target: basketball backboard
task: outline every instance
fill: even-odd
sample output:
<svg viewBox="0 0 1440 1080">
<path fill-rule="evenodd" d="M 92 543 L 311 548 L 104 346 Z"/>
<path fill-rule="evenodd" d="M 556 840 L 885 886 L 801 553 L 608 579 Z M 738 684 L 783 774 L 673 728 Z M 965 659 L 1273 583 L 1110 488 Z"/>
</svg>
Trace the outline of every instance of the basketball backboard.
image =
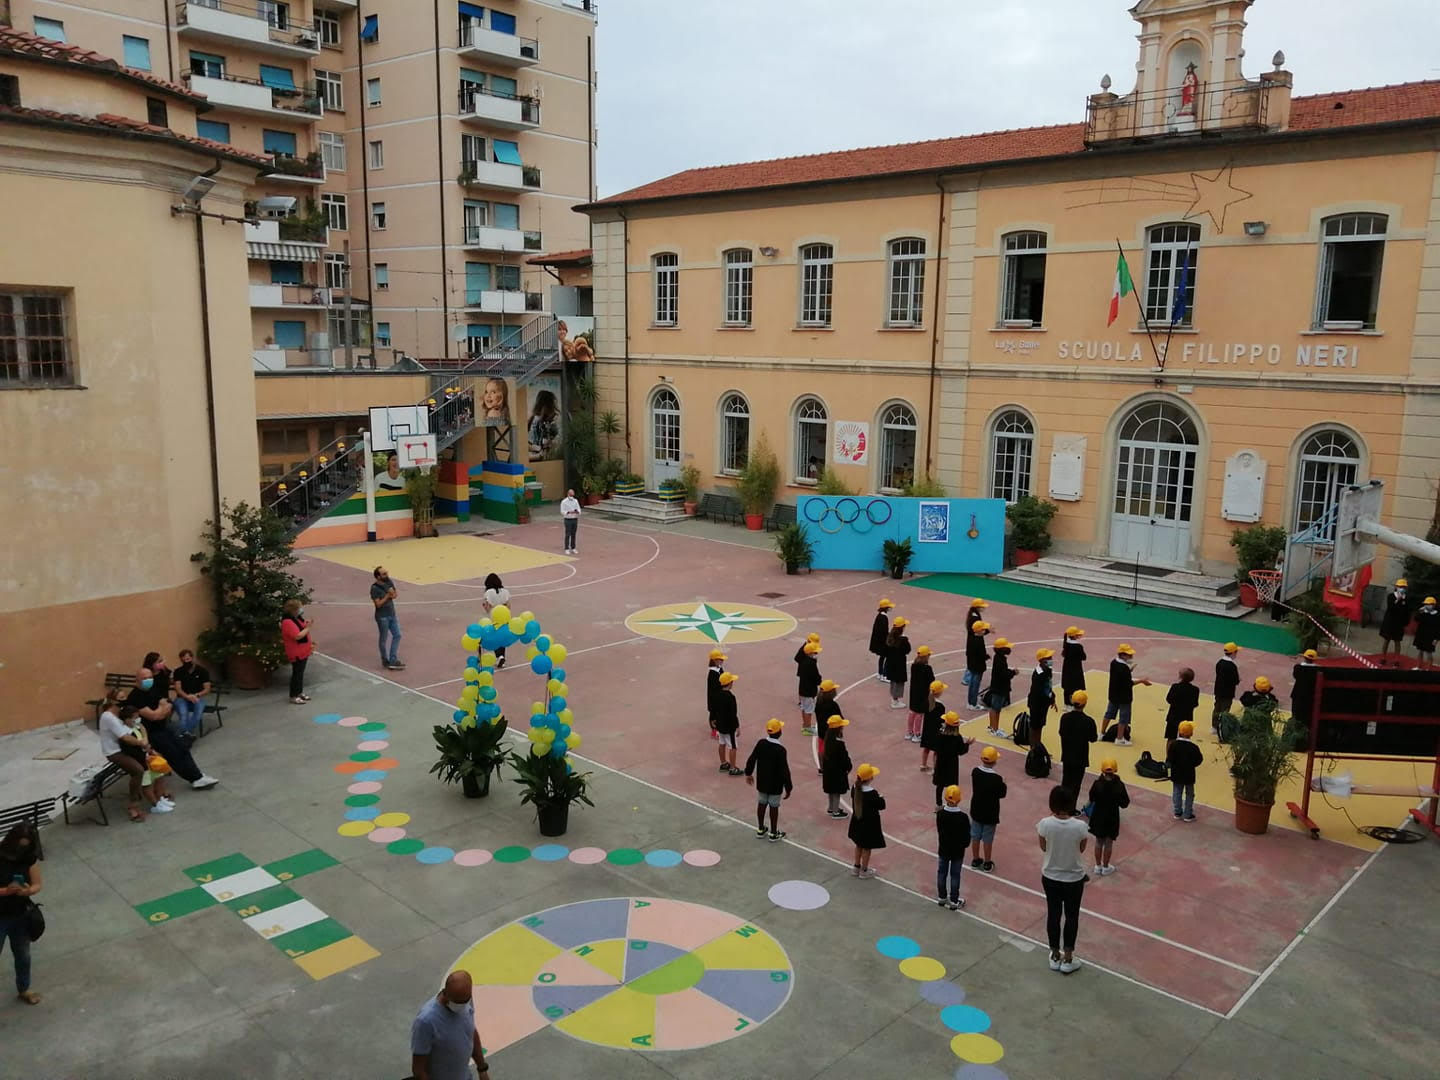
<svg viewBox="0 0 1440 1080">
<path fill-rule="evenodd" d="M 397 450 L 397 438 L 406 435 L 421 435 L 430 433 L 429 410 L 425 405 L 403 405 L 399 406 L 373 406 L 369 410 L 371 441 L 373 450 L 381 452 Z"/>
<path fill-rule="evenodd" d="M 416 468 L 427 469 L 435 465 L 437 460 L 437 437 L 431 434 L 400 435 L 396 438 L 398 463 L 401 469 Z"/>
<path fill-rule="evenodd" d="M 1357 572 L 1375 559 L 1375 543 L 1361 537 L 1357 532 L 1357 522 L 1363 519 L 1379 523 L 1383 496 L 1383 482 L 1375 480 L 1368 484 L 1348 487 L 1341 491 L 1337 513 L 1334 551 L 1331 572 L 1332 577 L 1338 579 Z"/>
</svg>

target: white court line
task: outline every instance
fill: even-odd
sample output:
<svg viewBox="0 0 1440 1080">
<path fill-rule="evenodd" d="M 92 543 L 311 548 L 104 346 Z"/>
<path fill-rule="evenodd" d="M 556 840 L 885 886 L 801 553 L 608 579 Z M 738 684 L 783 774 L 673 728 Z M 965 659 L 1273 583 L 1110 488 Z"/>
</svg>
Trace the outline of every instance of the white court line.
<svg viewBox="0 0 1440 1080">
<path fill-rule="evenodd" d="M 520 588 L 539 587 L 558 584 L 574 577 L 578 571 L 574 563 L 562 564 L 562 569 L 569 571 L 566 575 L 552 580 L 529 583 L 523 586 L 516 586 Z M 438 584 L 454 587 L 484 591 L 486 588 L 485 584 L 473 585 L 460 581 L 446 581 Z M 524 573 L 523 569 L 515 573 Z"/>
<path fill-rule="evenodd" d="M 576 753 L 573 757 L 606 772 L 623 777 L 651 790 L 680 800 L 715 816 L 750 829 L 750 823 L 683 795 Z M 1223 1013 L 1087 959 L 1085 966 L 1218 1018 L 1226 1018 Z M 997 931 L 1007 940 L 1022 940 L 1048 951 L 1048 944 L 988 920 L 962 908 L 959 914 Z M 321 653 L 329 660 L 375 680 L 387 683 L 403 691 L 420 693 L 391 679 L 332 656 Z M 786 838 L 784 843 L 839 866 L 846 866 L 843 860 Z M 933 901 L 917 891 L 887 878 L 876 877 L 883 884 L 924 900 L 929 907 Z M 447 703 L 430 695 L 419 694 L 441 705 Z M 507 735 L 519 742 L 522 736 L 511 730 Z"/>
</svg>

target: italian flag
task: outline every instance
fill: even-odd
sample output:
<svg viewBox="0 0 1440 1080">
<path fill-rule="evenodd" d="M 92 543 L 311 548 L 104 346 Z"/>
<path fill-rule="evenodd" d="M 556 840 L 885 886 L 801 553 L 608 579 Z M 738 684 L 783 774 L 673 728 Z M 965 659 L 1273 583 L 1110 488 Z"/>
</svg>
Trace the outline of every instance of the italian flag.
<svg viewBox="0 0 1440 1080">
<path fill-rule="evenodd" d="M 1134 288 L 1128 265 L 1122 252 L 1118 257 L 1112 294 L 1109 304 L 1107 326 L 1112 325 L 1118 317 L 1121 298 L 1130 294 Z"/>
</svg>

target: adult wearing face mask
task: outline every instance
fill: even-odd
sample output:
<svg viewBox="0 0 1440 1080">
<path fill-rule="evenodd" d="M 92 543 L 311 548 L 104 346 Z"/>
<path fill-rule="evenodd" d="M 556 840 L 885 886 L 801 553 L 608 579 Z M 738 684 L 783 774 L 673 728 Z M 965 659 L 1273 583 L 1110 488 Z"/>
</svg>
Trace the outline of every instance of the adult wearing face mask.
<svg viewBox="0 0 1440 1080">
<path fill-rule="evenodd" d="M 289 695 L 291 704 L 303 704 L 312 700 L 304 692 L 304 675 L 308 660 L 313 651 L 310 625 L 305 619 L 301 602 L 297 597 L 285 601 L 280 628 L 286 659 L 291 665 Z"/>
<path fill-rule="evenodd" d="M 405 665 L 398 658 L 398 646 L 402 636 L 395 607 L 397 590 L 385 566 L 376 566 L 373 572 L 374 580 L 370 589 L 370 597 L 375 610 L 375 618 L 378 630 L 378 643 L 382 666 L 388 669 L 403 669 Z"/>
<path fill-rule="evenodd" d="M 135 714 L 144 722 L 152 748 L 168 762 L 174 772 L 196 789 L 206 789 L 214 786 L 219 781 L 207 775 L 197 765 L 185 744 L 169 724 L 174 711 L 169 700 L 161 696 L 154 671 L 143 666 L 136 672 L 136 685 L 126 698 L 126 703 L 135 709 Z"/>
<path fill-rule="evenodd" d="M 204 699 L 212 690 L 211 676 L 207 669 L 197 663 L 194 652 L 189 649 L 182 649 L 179 654 L 180 665 L 173 671 L 175 695 L 172 702 L 179 734 L 188 737 L 198 730 L 204 712 Z"/>
<path fill-rule="evenodd" d="M 412 1080 L 470 1080 L 469 1062 L 473 1059 L 481 1080 L 487 1080 L 489 1073 L 475 1021 L 471 975 L 462 969 L 448 974 L 442 989 L 421 1008 L 411 1027 Z"/>
</svg>

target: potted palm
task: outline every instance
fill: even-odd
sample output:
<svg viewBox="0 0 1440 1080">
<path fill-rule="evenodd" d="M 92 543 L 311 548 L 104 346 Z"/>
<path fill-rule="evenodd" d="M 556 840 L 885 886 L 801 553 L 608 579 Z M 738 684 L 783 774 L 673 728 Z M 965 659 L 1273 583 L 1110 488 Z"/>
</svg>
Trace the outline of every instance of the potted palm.
<svg viewBox="0 0 1440 1080">
<path fill-rule="evenodd" d="M 747 528 L 754 532 L 763 529 L 764 515 L 773 505 L 780 480 L 780 471 L 777 457 L 769 445 L 766 433 L 762 431 L 736 482 L 736 489 L 743 508 Z"/>
<path fill-rule="evenodd" d="M 888 539 L 883 542 L 882 551 L 882 559 L 886 570 L 892 578 L 898 580 L 902 579 L 913 556 L 913 552 L 910 537 L 900 541 Z"/>
<path fill-rule="evenodd" d="M 801 567 L 810 568 L 813 560 L 814 550 L 805 525 L 800 523 L 789 523 L 781 528 L 775 537 L 774 545 L 777 556 L 784 565 L 786 573 L 790 575 L 797 574 Z"/>
<path fill-rule="evenodd" d="M 1294 720 L 1266 703 L 1245 709 L 1229 742 L 1223 744 L 1233 782 L 1235 802 L 1235 828 L 1252 836 L 1266 833 L 1278 786 L 1298 775 L 1299 770 L 1292 755 L 1298 732 Z"/>
<path fill-rule="evenodd" d="M 439 757 L 429 771 L 440 775 L 441 780 L 446 783 L 460 782 L 465 798 L 479 798 L 488 795 L 492 775 L 506 761 L 507 753 L 503 746 L 507 723 L 503 716 L 490 723 L 478 721 L 472 715 L 461 722 L 437 725 L 432 730 Z"/>
<path fill-rule="evenodd" d="M 534 744 L 530 754 L 512 753 L 509 760 L 518 781 L 524 789 L 520 802 L 535 806 L 541 835 L 551 837 L 564 835 L 568 827 L 568 812 L 571 803 L 577 801 L 593 807 L 588 791 L 589 773 L 575 773 L 562 755 L 558 756 L 544 748 L 543 744 Z"/>
<path fill-rule="evenodd" d="M 694 464 L 687 464 L 681 470 L 679 479 L 684 488 L 685 496 L 683 506 L 686 516 L 696 516 L 701 476 L 700 470 Z"/>
<path fill-rule="evenodd" d="M 1235 578 L 1239 585 L 1240 601 L 1247 608 L 1258 608 L 1260 603 L 1255 587 L 1249 575 L 1251 570 L 1270 570 L 1275 568 L 1278 558 L 1288 542 L 1287 534 L 1283 528 L 1256 524 L 1246 528 L 1233 530 L 1230 540 L 1230 546 L 1235 549 L 1237 566 Z"/>
<path fill-rule="evenodd" d="M 1048 526 L 1059 509 L 1055 503 L 1027 494 L 1007 507 L 1006 514 L 1013 527 L 1014 552 L 1016 565 L 1026 565 L 1034 563 L 1051 547 L 1052 539 Z"/>
</svg>

